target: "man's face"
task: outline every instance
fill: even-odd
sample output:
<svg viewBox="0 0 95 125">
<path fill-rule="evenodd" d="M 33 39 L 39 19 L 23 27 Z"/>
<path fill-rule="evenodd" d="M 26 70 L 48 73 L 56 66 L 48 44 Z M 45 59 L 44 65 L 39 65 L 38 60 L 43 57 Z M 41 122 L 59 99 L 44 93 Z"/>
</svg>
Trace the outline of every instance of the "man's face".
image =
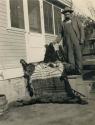
<svg viewBox="0 0 95 125">
<path fill-rule="evenodd" d="M 71 19 L 71 13 L 70 12 L 66 12 L 65 14 L 64 12 L 65 19 Z"/>
</svg>

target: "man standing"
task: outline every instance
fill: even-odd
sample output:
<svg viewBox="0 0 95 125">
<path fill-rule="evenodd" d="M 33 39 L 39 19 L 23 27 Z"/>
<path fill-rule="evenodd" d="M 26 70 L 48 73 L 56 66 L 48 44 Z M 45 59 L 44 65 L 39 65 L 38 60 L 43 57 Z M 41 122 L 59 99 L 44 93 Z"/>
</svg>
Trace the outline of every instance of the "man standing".
<svg viewBox="0 0 95 125">
<path fill-rule="evenodd" d="M 62 23 L 61 30 L 61 37 L 63 40 L 63 45 L 66 51 L 67 62 L 71 65 L 73 70 L 76 71 L 76 74 L 81 74 L 82 66 L 81 50 L 80 45 L 82 45 L 84 41 L 84 33 L 83 28 L 79 20 L 75 17 L 74 17 L 72 13 L 73 13 L 73 10 L 68 7 L 66 7 L 62 12 L 62 14 L 64 14 L 65 19 Z"/>
</svg>

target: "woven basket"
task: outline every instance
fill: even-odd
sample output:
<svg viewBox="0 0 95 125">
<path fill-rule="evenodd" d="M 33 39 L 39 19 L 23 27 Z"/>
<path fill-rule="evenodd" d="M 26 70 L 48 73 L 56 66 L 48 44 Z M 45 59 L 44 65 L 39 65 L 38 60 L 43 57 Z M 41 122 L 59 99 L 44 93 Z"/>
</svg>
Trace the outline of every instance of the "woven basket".
<svg viewBox="0 0 95 125">
<path fill-rule="evenodd" d="M 5 95 L 1 94 L 0 97 L 0 115 L 2 115 L 7 111 L 8 107 L 8 102 Z"/>
<path fill-rule="evenodd" d="M 34 89 L 34 95 L 36 99 L 40 102 L 63 102 L 65 97 L 67 96 L 67 94 L 64 87 L 64 82 L 61 82 L 59 78 L 49 78 L 47 79 L 42 79 L 34 80 L 32 81 L 32 85 Z"/>
</svg>

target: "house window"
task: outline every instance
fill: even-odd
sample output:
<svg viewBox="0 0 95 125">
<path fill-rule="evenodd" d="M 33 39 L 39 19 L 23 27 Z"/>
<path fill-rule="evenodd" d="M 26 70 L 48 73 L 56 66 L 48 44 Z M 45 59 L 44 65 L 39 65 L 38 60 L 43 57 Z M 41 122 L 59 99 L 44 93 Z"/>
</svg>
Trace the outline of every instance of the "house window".
<svg viewBox="0 0 95 125">
<path fill-rule="evenodd" d="M 24 18 L 23 5 L 23 0 L 10 0 L 10 11 L 11 23 L 11 27 L 20 28 L 20 29 L 24 29 Z"/>
<path fill-rule="evenodd" d="M 55 28 L 55 34 L 58 35 L 60 31 L 59 30 L 61 23 L 62 19 L 61 21 L 61 9 L 58 8 L 54 6 L 54 16 Z"/>
<path fill-rule="evenodd" d="M 28 0 L 28 9 L 29 21 L 29 25 L 30 31 L 35 32 L 41 33 L 41 23 L 40 10 L 40 5 L 39 0 Z"/>
<path fill-rule="evenodd" d="M 43 4 L 44 18 L 45 32 L 48 33 L 53 34 L 54 33 L 53 24 L 53 18 L 52 5 L 44 1 Z"/>
</svg>

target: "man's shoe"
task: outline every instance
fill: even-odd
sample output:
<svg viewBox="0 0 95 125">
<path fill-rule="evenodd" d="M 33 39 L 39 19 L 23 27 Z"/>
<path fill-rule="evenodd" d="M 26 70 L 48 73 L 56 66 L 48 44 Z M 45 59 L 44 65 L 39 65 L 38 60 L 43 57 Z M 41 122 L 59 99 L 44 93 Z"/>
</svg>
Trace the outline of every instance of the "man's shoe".
<svg viewBox="0 0 95 125">
<path fill-rule="evenodd" d="M 65 98 L 64 99 L 64 103 L 69 104 L 78 104 L 76 103 L 80 100 L 78 98 L 74 97 L 67 97 Z"/>
<path fill-rule="evenodd" d="M 85 105 L 89 104 L 88 103 L 86 100 L 82 100 L 82 99 L 78 101 L 78 104 Z"/>
<path fill-rule="evenodd" d="M 76 70 L 75 73 L 77 75 L 81 75 L 82 74 L 81 70 Z"/>
</svg>

